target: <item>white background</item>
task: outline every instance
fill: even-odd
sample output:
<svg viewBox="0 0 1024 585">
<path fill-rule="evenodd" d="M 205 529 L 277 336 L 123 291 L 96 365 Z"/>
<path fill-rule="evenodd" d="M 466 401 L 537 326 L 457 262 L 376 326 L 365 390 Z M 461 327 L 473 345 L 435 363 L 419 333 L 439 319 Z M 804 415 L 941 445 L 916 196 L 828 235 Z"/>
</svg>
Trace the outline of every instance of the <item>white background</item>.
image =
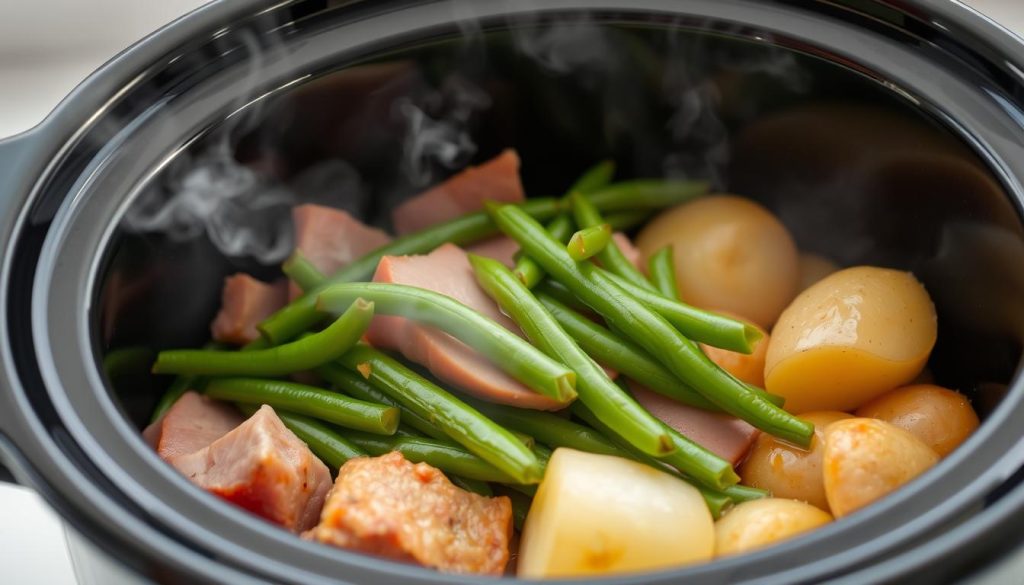
<svg viewBox="0 0 1024 585">
<path fill-rule="evenodd" d="M 91 72 L 136 40 L 206 2 L 202 0 L 36 0 L 30 1 L 0 0 L 0 119 L 0 138 L 16 134 L 37 125 L 56 104 Z M 75 583 L 60 522 L 35 494 L 25 489 L 0 485 L 0 583 L 62 585 Z M 1024 32 L 1024 0 L 969 0 L 970 4 L 1010 28 Z"/>
</svg>

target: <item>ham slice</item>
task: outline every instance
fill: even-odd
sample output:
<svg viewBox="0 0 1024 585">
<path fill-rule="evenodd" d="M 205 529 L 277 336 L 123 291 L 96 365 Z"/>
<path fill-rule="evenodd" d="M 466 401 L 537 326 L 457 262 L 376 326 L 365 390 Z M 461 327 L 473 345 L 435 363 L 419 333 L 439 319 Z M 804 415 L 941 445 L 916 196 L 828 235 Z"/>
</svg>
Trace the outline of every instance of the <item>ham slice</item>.
<svg viewBox="0 0 1024 585">
<path fill-rule="evenodd" d="M 160 419 L 149 425 L 143 432 L 143 436 L 156 451 L 160 457 L 166 460 L 176 456 L 193 453 L 209 445 L 241 424 L 245 419 L 237 410 L 229 405 L 212 400 L 193 391 L 187 391 L 175 402 Z"/>
<path fill-rule="evenodd" d="M 630 381 L 630 388 L 636 400 L 655 416 L 688 438 L 735 465 L 744 457 L 758 435 L 759 431 L 744 421 L 734 417 L 719 413 L 714 413 L 688 406 L 638 385 Z"/>
<path fill-rule="evenodd" d="M 614 232 L 612 237 L 615 242 L 628 260 L 634 264 L 641 272 L 646 273 L 646 268 L 643 264 L 641 253 L 635 246 L 629 237 L 621 232 Z"/>
<path fill-rule="evenodd" d="M 466 248 L 467 252 L 499 261 L 509 268 L 513 268 L 516 263 L 514 256 L 519 250 L 519 246 L 516 241 L 505 236 L 498 236 L 471 245 Z"/>
<path fill-rule="evenodd" d="M 373 345 L 382 349 L 398 350 L 408 359 L 426 367 L 438 378 L 484 400 L 530 409 L 555 410 L 564 406 L 551 398 L 535 393 L 491 363 L 488 359 L 458 340 L 443 332 L 400 317 L 375 316 L 365 338 Z M 520 330 L 477 285 L 465 252 L 453 244 L 445 244 L 428 255 L 389 257 L 381 259 L 373 281 L 410 285 L 444 294 L 457 300 L 521 336 Z"/>
<path fill-rule="evenodd" d="M 204 448 L 193 453 L 170 458 L 169 462 L 197 485 L 222 498 L 292 531 L 301 532 L 314 526 L 331 485 L 329 469 L 284 425 L 270 406 L 264 404 L 255 414 L 236 428 Z"/>
<path fill-rule="evenodd" d="M 507 149 L 494 158 L 479 165 L 466 168 L 440 184 L 408 200 L 395 208 L 392 217 L 396 232 L 401 235 L 417 231 L 483 209 L 483 203 L 487 200 L 510 203 L 522 202 L 525 197 L 519 174 L 520 159 L 514 150 Z"/>
<path fill-rule="evenodd" d="M 455 487 L 440 471 L 424 463 L 412 464 L 396 451 L 380 457 L 352 459 L 343 465 L 321 515 L 320 523 L 303 537 L 328 544 L 400 561 L 410 562 L 452 573 L 469 573 L 501 576 L 509 558 L 509 542 L 512 536 L 512 513 L 510 500 L 506 497 L 487 498 Z"/>
<path fill-rule="evenodd" d="M 285 305 L 287 298 L 286 280 L 270 284 L 264 283 L 242 272 L 225 278 L 222 294 L 222 306 L 211 326 L 212 337 L 216 341 L 230 344 L 243 345 L 257 339 L 260 335 L 256 327 L 259 323 Z"/>
<path fill-rule="evenodd" d="M 365 225 L 345 211 L 314 204 L 296 206 L 292 212 L 296 238 L 296 248 L 315 266 L 326 275 L 330 275 L 357 259 L 391 241 L 390 236 L 382 230 Z M 302 293 L 292 282 L 290 286 L 290 298 L 294 299 Z"/>
</svg>

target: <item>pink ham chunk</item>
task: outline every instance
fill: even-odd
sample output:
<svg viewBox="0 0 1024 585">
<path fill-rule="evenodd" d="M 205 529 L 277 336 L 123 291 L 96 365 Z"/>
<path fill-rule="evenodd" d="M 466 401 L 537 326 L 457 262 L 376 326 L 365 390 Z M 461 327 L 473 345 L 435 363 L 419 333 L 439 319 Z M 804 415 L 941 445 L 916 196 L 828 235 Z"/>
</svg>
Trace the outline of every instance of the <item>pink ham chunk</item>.
<svg viewBox="0 0 1024 585">
<path fill-rule="evenodd" d="M 682 404 L 672 399 L 656 393 L 631 382 L 630 387 L 636 400 L 655 416 L 688 438 L 735 465 L 744 457 L 758 435 L 759 431 L 744 421 L 724 414 L 709 412 Z"/>
<path fill-rule="evenodd" d="M 143 432 L 143 436 L 156 451 L 161 458 L 167 459 L 180 455 L 190 454 L 206 447 L 240 425 L 245 419 L 237 410 L 229 405 L 212 400 L 193 391 L 187 391 L 175 402 L 160 419 L 148 426 Z"/>
<path fill-rule="evenodd" d="M 635 246 L 628 236 L 621 232 L 614 232 L 613 237 L 614 241 L 623 253 L 624 256 L 642 272 L 646 273 L 646 268 L 643 263 L 640 251 Z"/>
<path fill-rule="evenodd" d="M 211 326 L 213 340 L 223 343 L 242 345 L 255 340 L 261 336 L 256 328 L 259 323 L 285 305 L 287 298 L 287 288 L 286 281 L 280 281 L 269 285 L 246 274 L 239 273 L 225 278 L 222 294 L 222 306 Z"/>
<path fill-rule="evenodd" d="M 289 530 L 300 532 L 315 526 L 331 484 L 330 471 L 299 438 L 287 429 L 270 406 L 264 404 L 254 415 L 233 430 L 197 452 L 170 458 L 169 462 L 193 482 L 206 490 Z"/>
<path fill-rule="evenodd" d="M 516 263 L 514 256 L 519 250 L 519 244 L 514 240 L 505 236 L 498 236 L 471 245 L 466 248 L 466 252 L 496 260 L 504 264 L 506 267 L 513 268 Z"/>
<path fill-rule="evenodd" d="M 314 204 L 298 205 L 293 211 L 293 218 L 296 236 L 296 248 L 317 268 L 326 275 L 330 275 L 355 260 L 391 241 L 390 235 L 381 230 L 365 225 L 345 211 Z M 290 289 L 290 297 L 293 299 L 302 293 L 293 283 Z"/>
<path fill-rule="evenodd" d="M 477 166 L 467 168 L 438 185 L 414 197 L 395 208 L 392 217 L 396 232 L 401 235 L 417 231 L 483 209 L 483 203 L 487 200 L 510 203 L 522 202 L 525 197 L 519 174 L 520 159 L 514 150 L 507 149 L 494 158 Z"/>
<path fill-rule="evenodd" d="M 367 340 L 377 348 L 397 350 L 410 360 L 426 367 L 438 378 L 484 400 L 531 409 L 552 410 L 565 406 L 552 399 L 536 393 L 515 380 L 473 349 L 445 333 L 403 318 L 376 316 L 366 335 Z M 477 285 L 465 252 L 453 244 L 445 244 L 428 255 L 414 256 L 384 257 L 378 265 L 373 281 L 403 284 L 430 290 L 452 297 L 521 336 L 520 330 Z"/>
</svg>

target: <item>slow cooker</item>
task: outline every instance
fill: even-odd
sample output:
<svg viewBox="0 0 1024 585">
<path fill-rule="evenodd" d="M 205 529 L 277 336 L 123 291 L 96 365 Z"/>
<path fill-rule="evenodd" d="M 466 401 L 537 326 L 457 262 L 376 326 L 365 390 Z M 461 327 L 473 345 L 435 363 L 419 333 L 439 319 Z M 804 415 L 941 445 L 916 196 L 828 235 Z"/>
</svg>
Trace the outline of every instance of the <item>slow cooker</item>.
<svg viewBox="0 0 1024 585">
<path fill-rule="evenodd" d="M 762 202 L 778 213 L 802 246 L 846 264 L 871 263 L 913 270 L 931 290 L 939 315 L 939 343 L 928 365 L 937 381 L 968 392 L 985 421 L 967 443 L 923 476 L 874 506 L 810 534 L 755 553 L 676 570 L 606 580 L 610 583 L 942 582 L 960 580 L 1008 556 L 1023 542 L 1017 529 L 1024 517 L 1024 386 L 1017 378 L 1024 324 L 1024 43 L 972 11 L 949 0 L 474 0 L 220 0 L 186 16 L 120 54 L 78 87 L 39 127 L 0 144 L 0 225 L 5 245 L 0 273 L 0 455 L 15 479 L 36 489 L 69 522 L 76 541 L 141 580 L 183 583 L 226 582 L 470 583 L 480 579 L 438 573 L 302 541 L 204 493 L 160 461 L 138 435 L 163 387 L 144 372 L 110 366 L 117 349 L 195 346 L 205 341 L 223 276 L 241 270 L 272 279 L 292 240 L 286 212 L 293 204 L 312 201 L 341 207 L 384 227 L 392 206 L 461 167 L 512 146 L 520 152 L 527 193 L 557 195 L 583 167 L 603 158 L 616 159 L 622 176 L 695 177 Z"/>
</svg>

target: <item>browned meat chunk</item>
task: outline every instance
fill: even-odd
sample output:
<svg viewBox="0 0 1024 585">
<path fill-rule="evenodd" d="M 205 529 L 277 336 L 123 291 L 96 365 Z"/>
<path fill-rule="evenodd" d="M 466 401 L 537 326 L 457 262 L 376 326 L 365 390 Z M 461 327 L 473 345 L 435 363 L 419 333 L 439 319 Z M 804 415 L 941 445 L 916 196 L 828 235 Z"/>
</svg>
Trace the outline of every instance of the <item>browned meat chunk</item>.
<svg viewBox="0 0 1024 585">
<path fill-rule="evenodd" d="M 169 462 L 196 484 L 228 501 L 295 532 L 305 531 L 315 525 L 331 483 L 329 470 L 280 420 L 270 406 L 264 405 L 250 418 L 233 430 L 197 452 L 170 458 Z"/>
<path fill-rule="evenodd" d="M 525 197 L 519 175 L 520 160 L 516 152 L 510 149 L 504 151 L 494 158 L 477 166 L 467 168 L 438 185 L 405 202 L 394 209 L 392 217 L 396 232 L 401 235 L 413 232 L 474 212 L 482 210 L 484 201 L 489 200 L 510 203 L 522 202 Z"/>
<path fill-rule="evenodd" d="M 235 428 L 244 421 L 244 417 L 234 408 L 226 404 L 215 401 L 189 390 L 179 398 L 167 411 L 162 418 L 148 426 L 143 432 L 143 436 L 157 452 L 159 456 L 165 459 L 195 452 L 209 445 Z"/>
<path fill-rule="evenodd" d="M 390 236 L 381 230 L 367 226 L 343 210 L 312 204 L 297 206 L 293 211 L 293 218 L 296 236 L 296 248 L 322 272 L 328 276 L 369 252 L 390 242 Z M 292 299 L 299 294 L 298 288 L 292 285 L 291 295 Z"/>
<path fill-rule="evenodd" d="M 398 317 L 376 316 L 366 335 L 368 341 L 377 348 L 397 350 L 410 360 L 426 367 L 438 378 L 482 399 L 525 408 L 553 410 L 565 406 L 550 398 L 536 393 L 515 380 L 476 351 L 444 332 Z M 434 291 L 454 298 L 520 335 L 521 331 L 498 307 L 477 284 L 464 251 L 453 244 L 445 244 L 428 255 L 391 257 L 384 257 L 378 265 L 373 281 L 404 284 Z"/>
<path fill-rule="evenodd" d="M 511 503 L 507 497 L 488 498 L 465 491 L 452 485 L 440 471 L 424 463 L 411 464 L 400 453 L 394 452 L 377 458 L 359 458 L 348 461 L 341 469 L 322 513 L 319 525 L 304 536 L 321 542 L 405 562 L 412 562 L 448 572 L 501 575 L 509 559 L 509 543 L 512 533 Z"/>
<path fill-rule="evenodd" d="M 258 280 L 246 274 L 239 273 L 225 278 L 222 294 L 222 306 L 211 326 L 212 337 L 216 341 L 224 343 L 242 345 L 256 340 L 260 335 L 256 327 L 260 322 L 284 306 L 287 300 L 287 290 L 285 281 L 268 284 Z"/>
</svg>

